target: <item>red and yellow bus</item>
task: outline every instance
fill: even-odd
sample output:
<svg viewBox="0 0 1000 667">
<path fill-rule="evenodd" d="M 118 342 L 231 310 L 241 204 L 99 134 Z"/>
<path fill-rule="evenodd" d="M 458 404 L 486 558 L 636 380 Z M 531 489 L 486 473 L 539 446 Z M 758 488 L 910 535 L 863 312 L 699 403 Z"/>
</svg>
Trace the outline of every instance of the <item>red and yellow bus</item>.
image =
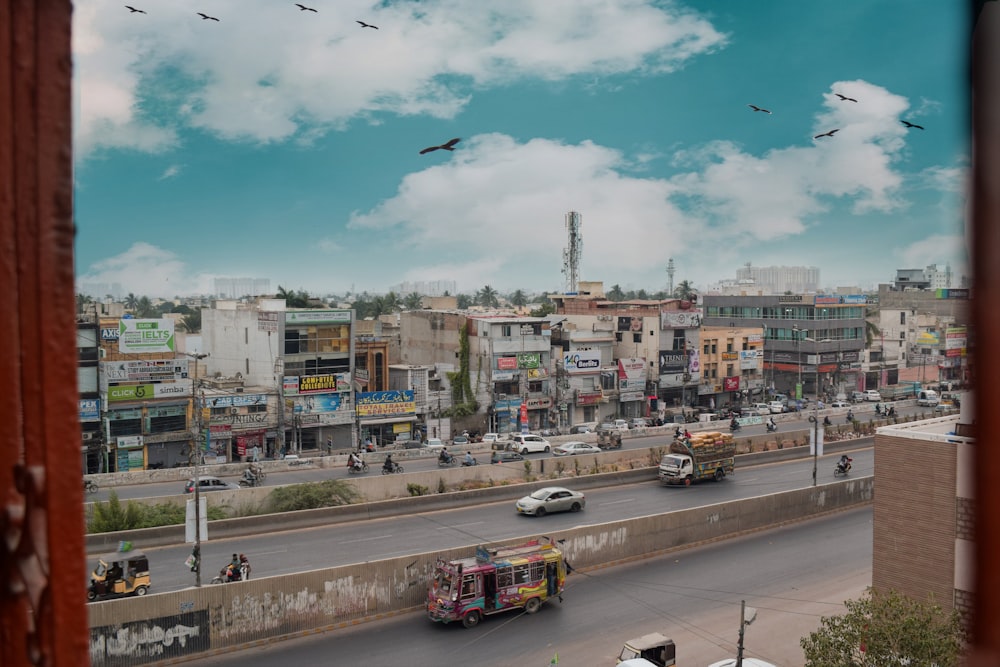
<svg viewBox="0 0 1000 667">
<path fill-rule="evenodd" d="M 567 569 L 561 551 L 548 541 L 534 540 L 524 544 L 493 549 L 478 547 L 474 557 L 447 561 L 439 558 L 428 589 L 427 614 L 432 621 L 447 623 L 460 620 L 467 629 L 476 626 L 484 616 L 514 609 L 523 609 L 530 614 L 537 612 L 543 602 L 553 597 L 561 598 L 564 588 Z"/>
</svg>

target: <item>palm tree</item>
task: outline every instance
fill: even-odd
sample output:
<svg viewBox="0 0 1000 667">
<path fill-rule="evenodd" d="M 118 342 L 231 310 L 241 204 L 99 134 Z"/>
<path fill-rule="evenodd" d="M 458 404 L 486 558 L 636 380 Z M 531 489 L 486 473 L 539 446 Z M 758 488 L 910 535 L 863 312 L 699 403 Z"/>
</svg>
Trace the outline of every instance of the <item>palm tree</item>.
<svg viewBox="0 0 1000 667">
<path fill-rule="evenodd" d="M 142 296 L 138 301 L 135 308 L 136 315 L 140 318 L 154 318 L 160 315 L 156 307 L 154 307 L 150 299 L 146 296 Z"/>
<path fill-rule="evenodd" d="M 488 285 L 484 285 L 484 287 L 477 293 L 476 298 L 477 303 L 485 307 L 495 307 L 499 305 L 498 296 L 497 291 Z"/>
<path fill-rule="evenodd" d="M 417 292 L 411 292 L 404 298 L 403 303 L 405 310 L 418 310 L 422 308 L 422 296 Z"/>
<path fill-rule="evenodd" d="M 674 298 L 692 302 L 697 299 L 697 294 L 689 280 L 682 280 L 676 287 L 673 294 Z"/>
<path fill-rule="evenodd" d="M 285 300 L 288 308 L 309 308 L 309 296 L 307 292 L 301 290 L 297 292 L 294 290 L 287 290 L 279 285 L 277 293 L 277 297 Z"/>
<path fill-rule="evenodd" d="M 181 320 L 181 324 L 187 333 L 196 333 L 200 331 L 202 318 L 201 315 L 201 309 L 197 309 L 185 314 Z"/>
<path fill-rule="evenodd" d="M 609 300 L 614 301 L 620 301 L 624 300 L 625 296 L 622 289 L 619 284 L 614 284 L 611 288 L 606 295 Z"/>
<path fill-rule="evenodd" d="M 456 298 L 457 304 L 458 309 L 467 309 L 474 303 L 473 298 L 466 294 L 459 293 Z"/>
<path fill-rule="evenodd" d="M 402 302 L 398 295 L 393 291 L 389 291 L 383 299 L 383 302 L 385 310 L 384 314 L 388 314 L 398 312 L 402 309 Z"/>
<path fill-rule="evenodd" d="M 527 298 L 524 292 L 520 289 L 518 289 L 509 296 L 509 299 L 512 305 L 519 307 L 525 306 L 527 303 Z"/>
<path fill-rule="evenodd" d="M 138 298 L 135 294 L 130 292 L 125 299 L 124 302 L 126 309 L 134 311 L 138 305 Z"/>
</svg>

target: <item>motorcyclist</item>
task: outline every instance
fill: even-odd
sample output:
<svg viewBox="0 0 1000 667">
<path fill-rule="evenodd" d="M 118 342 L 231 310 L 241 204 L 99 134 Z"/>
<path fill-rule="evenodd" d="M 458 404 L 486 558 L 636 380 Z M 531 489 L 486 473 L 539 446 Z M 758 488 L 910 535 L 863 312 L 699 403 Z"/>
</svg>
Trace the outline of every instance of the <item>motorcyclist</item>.
<svg viewBox="0 0 1000 667">
<path fill-rule="evenodd" d="M 876 403 L 875 407 L 875 411 L 877 415 L 881 415 L 882 413 L 882 408 L 880 403 Z"/>
<path fill-rule="evenodd" d="M 395 468 L 395 463 L 392 459 L 392 454 L 391 453 L 387 453 L 383 466 L 383 470 L 389 472 L 393 472 Z"/>
<path fill-rule="evenodd" d="M 734 416 L 731 420 L 730 425 L 730 429 L 736 431 L 734 430 L 739 430 L 740 426 L 740 425 L 736 417 Z"/>
<path fill-rule="evenodd" d="M 243 479 L 253 486 L 257 485 L 259 479 L 252 464 L 244 471 L 243 475 Z"/>
<path fill-rule="evenodd" d="M 766 424 L 766 426 L 768 431 L 775 431 L 777 428 L 776 422 L 774 420 L 773 416 L 769 418 Z"/>
<path fill-rule="evenodd" d="M 852 409 L 849 409 L 846 418 L 848 422 L 852 422 L 854 421 L 854 417 Z"/>
<path fill-rule="evenodd" d="M 823 425 L 826 426 L 832 426 L 832 423 L 828 415 L 824 416 Z"/>
<path fill-rule="evenodd" d="M 349 455 L 348 460 L 348 466 L 349 470 L 359 470 L 361 467 L 361 460 L 360 456 L 356 453 L 352 451 Z"/>
<path fill-rule="evenodd" d="M 240 578 L 240 568 L 241 562 L 237 554 L 233 553 L 231 562 L 225 568 L 228 581 L 238 581 Z"/>
<path fill-rule="evenodd" d="M 439 455 L 439 462 L 447 464 L 451 462 L 453 456 L 448 452 L 446 448 L 442 448 L 442 449 Z"/>
<path fill-rule="evenodd" d="M 683 434 L 680 426 L 675 427 L 674 438 L 677 439 L 681 439 L 681 438 Z"/>
<path fill-rule="evenodd" d="M 246 580 L 250 579 L 251 566 L 249 561 L 245 554 L 239 554 L 240 566 L 240 573 L 241 579 Z"/>
<path fill-rule="evenodd" d="M 470 451 L 466 451 L 464 461 L 464 465 L 471 466 L 475 464 L 475 460 L 472 455 Z"/>
<path fill-rule="evenodd" d="M 841 457 L 837 465 L 842 472 L 846 472 L 850 470 L 851 466 L 852 459 L 845 454 L 841 456 Z"/>
</svg>

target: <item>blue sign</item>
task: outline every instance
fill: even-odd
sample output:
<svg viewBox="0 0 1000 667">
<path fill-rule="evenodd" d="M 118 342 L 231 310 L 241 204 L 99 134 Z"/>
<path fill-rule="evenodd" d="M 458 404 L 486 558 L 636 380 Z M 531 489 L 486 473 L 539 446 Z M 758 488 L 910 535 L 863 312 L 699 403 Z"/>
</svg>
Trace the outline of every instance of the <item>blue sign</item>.
<svg viewBox="0 0 1000 667">
<path fill-rule="evenodd" d="M 95 422 L 100 421 L 99 400 L 97 399 L 79 399 L 79 420 L 82 422 Z"/>
<path fill-rule="evenodd" d="M 341 394 L 315 394 L 299 398 L 294 407 L 294 412 L 304 414 L 334 412 L 341 408 Z"/>
</svg>

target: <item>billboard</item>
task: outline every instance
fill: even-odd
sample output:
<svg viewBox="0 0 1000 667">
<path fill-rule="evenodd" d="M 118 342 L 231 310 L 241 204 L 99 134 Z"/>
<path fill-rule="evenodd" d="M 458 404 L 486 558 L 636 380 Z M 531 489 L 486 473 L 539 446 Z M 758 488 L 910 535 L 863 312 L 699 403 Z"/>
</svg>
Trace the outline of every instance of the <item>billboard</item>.
<svg viewBox="0 0 1000 667">
<path fill-rule="evenodd" d="M 79 399 L 79 422 L 96 422 L 100 421 L 99 399 Z"/>
<path fill-rule="evenodd" d="M 303 311 L 285 311 L 285 320 L 286 324 L 298 325 L 309 324 L 351 324 L 351 310 L 334 310 L 312 309 Z"/>
<path fill-rule="evenodd" d="M 120 352 L 129 354 L 146 353 L 175 353 L 174 319 L 163 319 L 125 319 L 119 320 L 119 334 L 118 343 Z"/>
<path fill-rule="evenodd" d="M 284 376 L 283 381 L 283 391 L 285 395 L 289 395 L 328 392 L 345 392 L 351 390 L 350 373 L 337 373 L 307 376 Z"/>
<path fill-rule="evenodd" d="M 622 332 L 627 332 L 629 331 L 638 333 L 643 330 L 643 316 L 621 316 L 617 318 L 617 331 Z"/>
<path fill-rule="evenodd" d="M 679 329 L 700 328 L 701 324 L 702 312 L 695 310 L 687 310 L 685 311 L 664 311 L 660 313 L 660 325 L 662 330 L 671 329 Z"/>
<path fill-rule="evenodd" d="M 686 372 L 689 360 L 687 352 L 682 350 L 674 351 L 665 351 L 661 350 L 659 354 L 659 375 L 682 373 Z"/>
<path fill-rule="evenodd" d="M 601 355 L 599 350 L 580 350 L 564 354 L 563 362 L 565 370 L 570 373 L 577 372 L 591 372 L 598 371 L 601 366 Z"/>
<path fill-rule="evenodd" d="M 107 382 L 112 383 L 131 382 L 144 383 L 182 380 L 187 378 L 189 372 L 188 359 L 179 359 L 118 361 L 101 362 L 100 366 Z"/>
<path fill-rule="evenodd" d="M 358 417 L 380 417 L 414 415 L 416 411 L 414 390 L 391 390 L 389 391 L 365 392 L 357 393 L 356 413 Z"/>
<path fill-rule="evenodd" d="M 108 402 L 142 401 L 157 398 L 166 398 L 192 395 L 192 382 L 188 380 L 172 383 L 125 385 L 112 386 L 108 388 L 107 397 Z"/>
</svg>

